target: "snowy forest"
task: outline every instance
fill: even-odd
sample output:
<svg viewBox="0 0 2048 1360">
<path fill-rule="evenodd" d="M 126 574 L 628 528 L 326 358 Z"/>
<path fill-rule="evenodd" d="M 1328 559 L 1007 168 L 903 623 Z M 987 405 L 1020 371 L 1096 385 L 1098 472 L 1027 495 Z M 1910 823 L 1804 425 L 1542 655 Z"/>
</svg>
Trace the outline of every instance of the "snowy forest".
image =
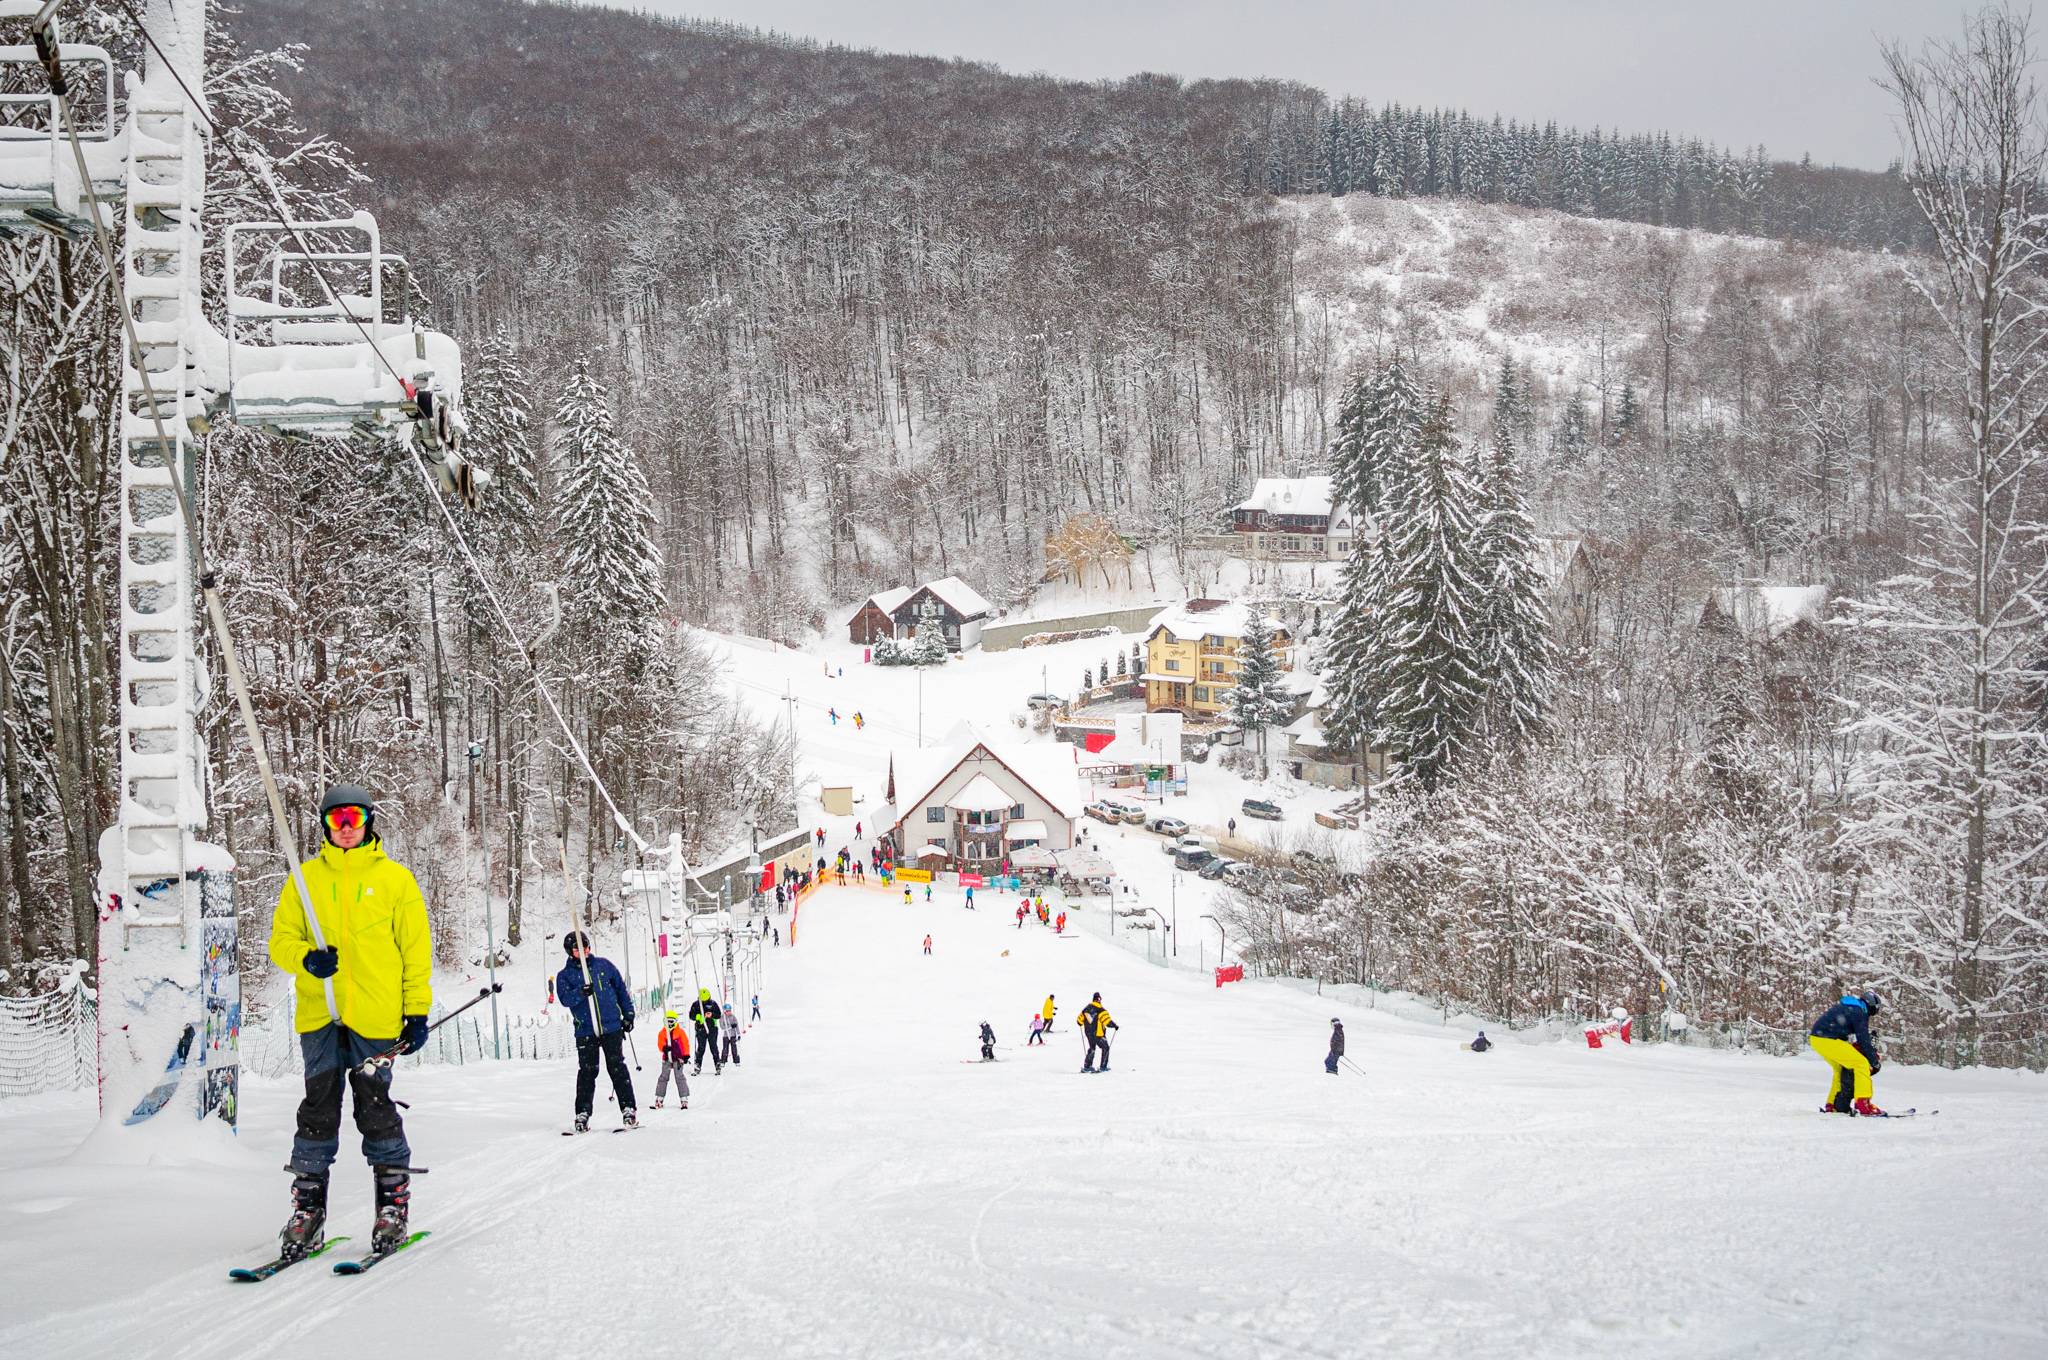
<svg viewBox="0 0 2048 1360">
<path fill-rule="evenodd" d="M 869 592 L 928 574 L 958 574 L 999 604 L 1023 602 L 1046 573 L 1045 545 L 1073 516 L 1098 516 L 1182 575 L 1255 477 L 1330 472 L 1382 522 L 1374 547 L 1323 595 L 1280 601 L 1337 698 L 1345 738 L 1398 759 L 1348 862 L 1241 894 L 1234 925 L 1270 971 L 1411 989 L 1512 1021 L 1620 1004 L 1704 1026 L 1787 1028 L 1846 983 L 1884 986 L 1915 1057 L 2041 1065 L 2048 951 L 2043 935 L 2043 615 L 2038 143 L 1994 135 L 2037 109 L 2013 20 L 1981 17 L 1960 50 L 1871 55 L 1898 93 L 1909 140 L 1891 174 L 1820 168 L 1692 137 L 1378 106 L 1276 81 L 1079 83 L 519 0 L 253 0 L 217 10 L 214 94 L 238 137 L 269 149 L 304 211 L 373 207 L 435 324 L 464 342 L 471 452 L 497 479 L 473 526 L 483 561 L 633 823 L 704 852 L 790 812 L 792 752 L 733 703 L 690 624 L 799 643 Z M 386 792 L 385 827 L 417 857 L 446 951 L 466 948 L 465 873 L 518 898 L 566 838 L 587 893 L 628 864 L 416 485 L 376 446 L 289 442 L 219 427 L 197 482 L 203 522 L 295 815 L 339 772 Z M 58 240 L 0 241 L 11 286 L 0 383 L 6 399 L 0 963 L 14 988 L 93 948 L 92 848 L 112 809 L 113 522 L 114 309 L 95 256 Z M 251 767 L 221 705 L 209 730 L 217 836 L 244 861 L 244 909 L 261 921 L 279 873 Z M 1827 588 L 1824 615 L 1762 633 L 1706 616 L 1715 591 L 1755 584 Z M 1539 531 L 1581 539 L 1589 584 L 1568 611 L 1536 606 L 1528 546 Z M 209 170 L 220 222 L 266 215 L 223 154 Z M 94 41 L 131 53 L 125 18 L 106 10 Z"/>
</svg>

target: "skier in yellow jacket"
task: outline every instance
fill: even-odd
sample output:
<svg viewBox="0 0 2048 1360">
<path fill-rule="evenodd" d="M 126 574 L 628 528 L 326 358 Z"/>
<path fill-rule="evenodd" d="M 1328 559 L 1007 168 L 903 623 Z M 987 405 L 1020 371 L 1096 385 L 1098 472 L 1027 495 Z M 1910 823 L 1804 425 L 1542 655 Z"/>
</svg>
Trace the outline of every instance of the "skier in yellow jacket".
<svg viewBox="0 0 2048 1360">
<path fill-rule="evenodd" d="M 322 1245 L 330 1167 L 338 1151 L 343 1079 L 353 1091 L 354 1116 L 374 1178 L 377 1214 L 372 1250 L 388 1250 L 406 1239 L 411 1151 L 389 1091 L 392 1069 L 388 1061 L 376 1065 L 369 1076 L 356 1069 L 388 1051 L 413 1052 L 424 1042 L 431 1000 L 431 931 L 421 892 L 411 872 L 386 856 L 376 833 L 374 801 L 359 785 L 338 784 L 328 790 L 320 805 L 324 839 L 317 855 L 300 866 L 319 929 L 316 938 L 295 880 L 288 875 L 273 919 L 268 955 L 277 966 L 295 977 L 296 1021 L 304 1062 L 305 1086 L 290 1163 L 294 1211 L 282 1234 L 284 1257 L 296 1258 Z"/>
</svg>

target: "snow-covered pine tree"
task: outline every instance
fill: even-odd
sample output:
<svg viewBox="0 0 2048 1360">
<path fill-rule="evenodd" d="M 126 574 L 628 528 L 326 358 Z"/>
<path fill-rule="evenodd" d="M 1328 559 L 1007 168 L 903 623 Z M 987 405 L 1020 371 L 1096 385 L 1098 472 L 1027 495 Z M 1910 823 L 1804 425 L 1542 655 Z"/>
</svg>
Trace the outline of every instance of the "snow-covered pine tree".
<svg viewBox="0 0 2048 1360">
<path fill-rule="evenodd" d="M 1237 648 L 1238 667 L 1228 705 L 1230 717 L 1246 734 L 1256 734 L 1261 764 L 1261 779 L 1267 775 L 1266 731 L 1289 720 L 1291 705 L 1279 659 L 1272 650 L 1276 631 L 1262 609 L 1253 605 L 1247 629 Z"/>
<path fill-rule="evenodd" d="M 562 433 L 557 530 L 562 547 L 564 611 L 576 615 L 608 644 L 637 652 L 652 643 L 651 627 L 665 609 L 661 586 L 662 558 L 651 532 L 654 517 L 648 484 L 631 450 L 616 436 L 604 388 L 590 372 L 587 360 L 579 356 L 554 414 Z"/>
<path fill-rule="evenodd" d="M 497 529 L 523 530 L 531 524 L 539 503 L 539 477 L 534 453 L 529 384 L 508 331 L 501 323 L 487 339 L 465 381 L 463 411 L 469 426 L 463 452 L 492 474 L 490 522 Z"/>
<path fill-rule="evenodd" d="M 1423 399 L 1398 358 L 1354 381 L 1339 412 L 1337 437 L 1333 440 L 1329 456 L 1336 499 L 1356 514 L 1377 515 L 1405 464 L 1404 450 L 1412 445 L 1423 416 Z"/>
<path fill-rule="evenodd" d="M 1512 422 L 1497 422 L 1483 489 L 1483 514 L 1474 536 L 1473 558 L 1484 593 L 1484 613 L 1479 625 L 1478 650 L 1480 672 L 1488 681 L 1483 719 L 1490 742 L 1498 752 L 1508 753 L 1541 730 L 1545 708 L 1543 691 L 1549 663 L 1548 620 L 1541 578 L 1535 563 L 1536 536 L 1520 486 L 1517 454 Z"/>
<path fill-rule="evenodd" d="M 1382 531 L 1393 539 L 1388 554 L 1395 575 L 1385 605 L 1384 661 L 1376 726 L 1380 740 L 1427 789 L 1435 789 L 1469 746 L 1487 687 L 1478 643 L 1486 595 L 1473 554 L 1478 491 L 1472 484 L 1451 423 L 1449 398 L 1436 396 L 1417 440 L 1414 467 L 1401 506 Z"/>
</svg>

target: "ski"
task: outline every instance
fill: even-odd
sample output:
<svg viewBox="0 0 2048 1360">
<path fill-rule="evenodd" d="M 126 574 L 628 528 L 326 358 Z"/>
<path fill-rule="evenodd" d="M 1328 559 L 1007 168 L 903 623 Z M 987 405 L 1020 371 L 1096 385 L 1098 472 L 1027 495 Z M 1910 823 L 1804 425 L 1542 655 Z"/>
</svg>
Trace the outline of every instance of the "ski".
<svg viewBox="0 0 2048 1360">
<path fill-rule="evenodd" d="M 229 1276 L 231 1280 L 239 1282 L 259 1282 L 268 1279 L 291 1266 L 320 1255 L 340 1243 L 350 1240 L 346 1235 L 325 1239 L 320 1246 L 300 1256 L 288 1258 L 281 1257 L 258 1267 L 230 1269 Z"/>
<path fill-rule="evenodd" d="M 414 1244 L 429 1234 L 428 1229 L 413 1233 L 391 1248 L 355 1260 L 338 1262 L 333 1266 L 333 1274 L 353 1276 L 367 1271 L 382 1261 Z"/>
<path fill-rule="evenodd" d="M 124 1125 L 134 1125 L 149 1119 L 161 1110 L 174 1095 L 187 1062 L 196 1031 L 196 1025 L 188 1024 L 165 1070 L 164 1078 L 138 1105 L 124 1121 Z"/>
</svg>

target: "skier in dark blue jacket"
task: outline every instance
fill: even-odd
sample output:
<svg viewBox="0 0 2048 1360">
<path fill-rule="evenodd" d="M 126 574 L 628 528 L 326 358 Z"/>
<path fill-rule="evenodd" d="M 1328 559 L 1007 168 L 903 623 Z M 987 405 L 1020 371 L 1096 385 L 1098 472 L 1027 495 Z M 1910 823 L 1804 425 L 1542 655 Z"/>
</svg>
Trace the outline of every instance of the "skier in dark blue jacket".
<svg viewBox="0 0 2048 1360">
<path fill-rule="evenodd" d="M 1873 1104 L 1873 1077 L 1881 1068 L 1881 1059 L 1869 1032 L 1869 1023 L 1882 1007 L 1877 993 L 1869 992 L 1846 996 L 1820 1016 L 1810 1030 L 1809 1045 L 1831 1064 L 1832 1080 L 1826 1111 L 1881 1117 L 1885 1113 Z"/>
<path fill-rule="evenodd" d="M 631 997 L 615 965 L 592 954 L 587 934 L 572 930 L 563 941 L 570 960 L 556 977 L 555 995 L 568 1009 L 574 1024 L 578 1066 L 575 1112 L 575 1131 L 586 1132 L 593 1107 L 599 1055 L 601 1049 L 626 1127 L 637 1127 L 636 1100 L 622 1050 L 624 1036 L 632 1031 L 635 1019 Z M 593 1031 L 593 1011 L 597 1022 Z"/>
</svg>

